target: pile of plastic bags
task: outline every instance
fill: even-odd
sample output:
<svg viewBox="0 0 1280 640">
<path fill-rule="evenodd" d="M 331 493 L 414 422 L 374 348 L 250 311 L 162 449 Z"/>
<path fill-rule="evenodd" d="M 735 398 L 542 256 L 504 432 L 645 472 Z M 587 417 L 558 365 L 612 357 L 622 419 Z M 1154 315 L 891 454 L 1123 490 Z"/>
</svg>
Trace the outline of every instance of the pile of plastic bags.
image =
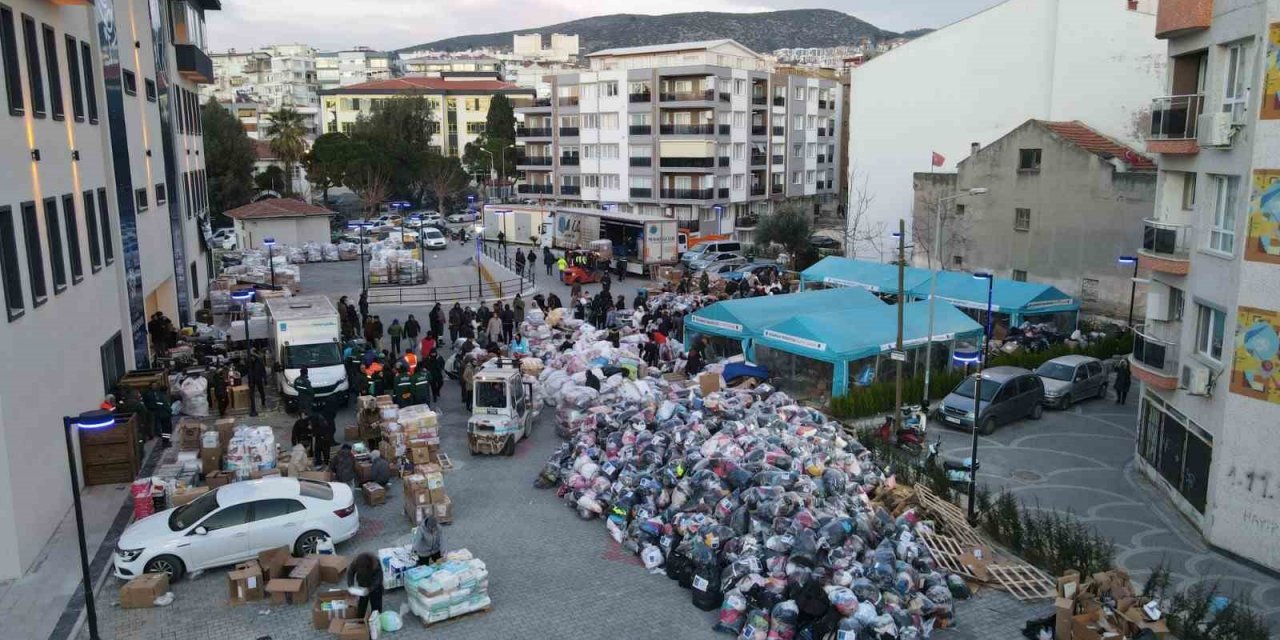
<svg viewBox="0 0 1280 640">
<path fill-rule="evenodd" d="M 769 386 L 717 391 L 703 397 L 696 383 L 657 377 L 662 371 L 645 370 L 634 355 L 647 338 L 638 332 L 622 336 L 617 346 L 600 338 L 601 331 L 570 320 L 538 332 L 546 324 L 538 314 L 526 322 L 533 350 L 547 366 L 537 379 L 547 402 L 556 406 L 559 432 L 570 439 L 547 461 L 536 484 L 553 488 L 582 519 L 603 519 L 609 535 L 654 572 L 663 572 L 691 592 L 691 602 L 703 610 L 720 610 L 716 629 L 744 640 L 819 638 L 835 633 L 845 640 L 918 640 L 953 622 L 953 598 L 968 596 L 962 581 L 939 567 L 917 537 L 933 525 L 909 509 L 892 516 L 877 500 L 891 485 L 865 449 L 836 423 Z M 587 386 L 588 370 L 599 386 Z M 683 367 L 678 359 L 662 369 Z"/>
<path fill-rule="evenodd" d="M 248 479 L 254 471 L 267 471 L 277 467 L 276 444 L 273 429 L 269 426 L 242 426 L 236 426 L 229 441 L 224 461 L 224 470 L 233 471 L 238 479 Z"/>
</svg>

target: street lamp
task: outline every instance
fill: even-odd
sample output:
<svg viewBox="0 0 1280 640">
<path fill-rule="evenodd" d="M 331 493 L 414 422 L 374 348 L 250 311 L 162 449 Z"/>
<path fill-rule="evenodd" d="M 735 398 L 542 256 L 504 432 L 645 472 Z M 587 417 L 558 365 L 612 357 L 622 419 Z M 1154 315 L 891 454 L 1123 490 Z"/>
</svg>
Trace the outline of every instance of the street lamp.
<svg viewBox="0 0 1280 640">
<path fill-rule="evenodd" d="M 274 272 L 273 253 L 273 248 L 277 242 L 273 237 L 269 236 L 263 239 L 263 243 L 269 253 L 269 261 L 271 284 L 272 289 L 275 290 L 276 285 Z"/>
<path fill-rule="evenodd" d="M 246 356 L 245 364 L 247 368 L 245 372 L 246 376 L 250 375 L 249 370 L 252 366 L 252 344 L 250 335 L 249 318 L 247 305 L 253 298 L 255 293 L 253 289 L 246 289 L 235 292 L 230 296 L 242 305 L 242 317 L 245 328 Z M 250 403 L 249 414 L 252 418 L 257 416 L 256 403 L 251 383 L 249 397 Z"/>
<path fill-rule="evenodd" d="M 1131 291 L 1128 314 L 1128 318 L 1126 326 L 1126 330 L 1132 330 L 1133 326 L 1133 317 L 1134 311 L 1139 261 L 1136 256 L 1126 256 L 1117 257 L 1117 262 L 1124 265 L 1133 264 L 1133 272 L 1131 280 Z"/>
<path fill-rule="evenodd" d="M 87 551 L 84 521 L 81 500 L 79 475 L 77 469 L 72 440 L 72 430 L 93 430 L 113 427 L 116 423 L 115 416 L 112 412 L 105 410 L 94 410 L 72 417 L 63 417 L 64 434 L 77 529 L 87 623 L 90 640 L 99 640 L 96 611 Z"/>
<path fill-rule="evenodd" d="M 359 221 L 348 223 L 348 229 L 359 229 L 360 247 L 361 283 L 362 293 L 367 293 L 367 288 L 365 272 L 365 232 L 367 223 Z"/>
<path fill-rule="evenodd" d="M 477 147 L 479 151 L 487 154 L 490 158 L 491 162 L 490 179 L 493 180 L 497 176 L 497 172 L 496 161 L 493 154 L 488 150 L 482 147 Z"/>
<path fill-rule="evenodd" d="M 969 477 L 967 517 L 970 524 L 976 524 L 976 484 L 979 426 L 981 422 L 981 411 L 982 379 L 992 324 L 992 303 L 994 283 L 994 276 L 990 273 L 974 273 L 973 278 L 981 280 L 986 280 L 988 289 L 986 322 L 978 356 L 978 368 L 974 394 L 974 412 L 969 470 Z"/>
<path fill-rule="evenodd" d="M 935 296 L 938 277 L 941 270 L 942 217 L 943 203 L 960 198 L 967 195 L 978 196 L 985 195 L 989 190 L 984 187 L 974 187 L 964 191 L 941 199 L 937 202 L 935 213 L 934 268 L 931 274 L 928 310 L 928 323 L 927 328 L 928 340 L 926 346 L 926 364 L 924 381 L 922 405 L 927 414 L 930 401 L 930 379 L 932 359 L 932 347 L 934 339 Z"/>
<path fill-rule="evenodd" d="M 716 236 L 722 234 L 722 215 L 724 209 L 722 205 L 714 205 L 713 210 L 716 216 L 717 228 Z"/>
<path fill-rule="evenodd" d="M 481 255 L 483 238 L 484 226 L 477 224 L 474 228 L 474 233 L 476 240 L 476 251 L 475 255 L 477 280 L 477 304 L 481 304 L 483 299 L 483 284 L 481 272 Z"/>
</svg>

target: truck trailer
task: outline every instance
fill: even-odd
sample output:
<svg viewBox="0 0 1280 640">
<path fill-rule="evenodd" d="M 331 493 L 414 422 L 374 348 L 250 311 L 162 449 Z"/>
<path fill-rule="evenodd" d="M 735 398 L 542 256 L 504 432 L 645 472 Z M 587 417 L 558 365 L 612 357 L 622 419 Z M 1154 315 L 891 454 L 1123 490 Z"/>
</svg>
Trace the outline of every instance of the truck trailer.
<svg viewBox="0 0 1280 640">
<path fill-rule="evenodd" d="M 326 296 L 298 296 L 286 298 L 273 298 L 266 301 L 270 320 L 270 347 L 278 365 L 276 376 L 278 388 L 289 407 L 296 406 L 297 398 L 294 382 L 304 367 L 308 369 L 308 377 L 317 401 L 331 398 L 345 404 L 349 395 L 349 386 L 341 352 L 340 333 L 341 325 L 337 310 Z"/>
<path fill-rule="evenodd" d="M 554 245 L 562 249 L 588 249 L 595 240 L 607 240 L 611 241 L 614 258 L 626 258 L 629 273 L 643 275 L 660 266 L 678 264 L 677 221 L 669 218 L 597 210 L 556 207 L 554 211 Z"/>
</svg>

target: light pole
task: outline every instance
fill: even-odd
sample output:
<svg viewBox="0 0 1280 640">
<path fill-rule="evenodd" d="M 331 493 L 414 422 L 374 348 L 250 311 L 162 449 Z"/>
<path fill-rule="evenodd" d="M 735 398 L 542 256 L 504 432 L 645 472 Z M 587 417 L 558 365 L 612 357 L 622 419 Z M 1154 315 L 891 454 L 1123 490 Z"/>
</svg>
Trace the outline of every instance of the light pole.
<svg viewBox="0 0 1280 640">
<path fill-rule="evenodd" d="M 483 284 L 481 270 L 481 257 L 484 226 L 477 224 L 474 228 L 474 234 L 476 238 L 476 251 L 475 255 L 477 280 L 477 304 L 481 304 L 483 299 Z"/>
<path fill-rule="evenodd" d="M 93 430 L 113 427 L 116 423 L 114 413 L 104 410 L 95 410 L 72 417 L 63 417 L 64 434 L 77 529 L 82 577 L 82 588 L 84 593 L 87 622 L 90 640 L 99 640 L 95 602 L 87 552 L 84 521 L 82 509 L 80 487 L 72 439 L 72 430 Z"/>
<path fill-rule="evenodd" d="M 1136 288 L 1139 264 L 1139 259 L 1135 256 L 1118 256 L 1117 263 L 1126 265 L 1133 264 L 1133 273 L 1131 279 L 1131 290 L 1126 328 L 1127 331 L 1133 329 L 1133 317 L 1135 304 Z"/>
<path fill-rule="evenodd" d="M 897 261 L 898 273 L 897 318 L 897 327 L 895 349 L 892 357 L 896 363 L 895 382 L 895 411 L 894 415 L 895 431 L 902 428 L 902 403 L 903 367 L 906 359 L 903 334 L 904 330 L 904 308 L 906 295 L 905 288 L 905 250 L 909 247 L 905 243 L 905 220 L 900 219 L 898 231 L 891 234 L 898 242 L 898 257 Z"/>
<path fill-rule="evenodd" d="M 724 209 L 722 205 L 714 205 L 713 210 L 716 216 L 717 228 L 716 236 L 722 234 L 722 215 Z"/>
<path fill-rule="evenodd" d="M 490 172 L 490 181 L 494 180 L 498 174 L 497 172 L 496 161 L 492 152 L 482 147 L 478 147 L 478 150 L 482 152 L 487 154 L 490 158 L 491 163 Z"/>
<path fill-rule="evenodd" d="M 274 237 L 269 236 L 263 239 L 263 245 L 267 248 L 269 255 L 269 264 L 272 290 L 275 290 L 276 286 L 274 271 L 273 252 L 273 248 L 276 243 Z"/>
<path fill-rule="evenodd" d="M 245 363 L 246 367 L 246 376 L 251 375 L 249 370 L 252 366 L 252 344 L 250 335 L 249 318 L 247 305 L 254 297 L 254 290 L 250 289 L 234 292 L 231 297 L 242 305 L 242 316 L 245 327 L 246 357 Z M 251 384 L 249 396 L 250 403 L 249 414 L 252 417 L 257 417 L 256 402 Z"/>
<path fill-rule="evenodd" d="M 979 426 L 981 422 L 981 413 L 982 379 L 991 329 L 994 276 L 990 273 L 977 273 L 972 276 L 976 279 L 986 280 L 988 288 L 986 321 L 979 353 L 977 377 L 974 394 L 974 412 L 969 473 L 967 519 L 970 524 L 976 524 L 976 484 Z"/>
<path fill-rule="evenodd" d="M 367 280 L 365 274 L 365 230 L 368 223 L 361 221 L 348 223 L 348 229 L 359 229 L 360 249 L 361 281 L 362 293 L 367 293 Z"/>
<path fill-rule="evenodd" d="M 940 199 L 937 204 L 935 212 L 934 267 L 930 279 L 930 288 L 928 310 L 928 324 L 927 328 L 928 340 L 926 346 L 926 364 L 923 390 L 922 407 L 927 416 L 930 400 L 930 384 L 932 357 L 932 347 L 934 339 L 935 296 L 938 276 L 941 270 L 942 212 L 944 203 L 968 195 L 979 196 L 987 193 L 988 189 L 984 187 L 975 187 L 959 193 Z"/>
</svg>

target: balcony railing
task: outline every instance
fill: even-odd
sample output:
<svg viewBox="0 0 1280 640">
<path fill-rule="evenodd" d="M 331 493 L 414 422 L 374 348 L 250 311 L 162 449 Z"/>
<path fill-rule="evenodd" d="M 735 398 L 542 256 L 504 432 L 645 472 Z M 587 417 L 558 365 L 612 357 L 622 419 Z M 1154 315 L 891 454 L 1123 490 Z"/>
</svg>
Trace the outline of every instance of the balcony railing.
<svg viewBox="0 0 1280 640">
<path fill-rule="evenodd" d="M 521 184 L 517 186 L 517 192 L 524 194 L 549 194 L 553 193 L 553 186 L 550 184 Z"/>
<path fill-rule="evenodd" d="M 517 163 L 518 165 L 533 166 L 552 166 L 553 162 L 553 156 L 524 156 Z"/>
<path fill-rule="evenodd" d="M 766 194 L 766 189 L 765 185 L 753 185 L 750 189 L 750 196 L 762 196 Z"/>
<path fill-rule="evenodd" d="M 660 92 L 660 102 L 689 101 L 714 101 L 716 98 L 715 91 L 711 89 L 701 91 L 671 92 Z"/>
<path fill-rule="evenodd" d="M 730 196 L 730 189 L 727 187 L 721 187 L 717 189 L 717 198 L 722 199 L 728 199 Z"/>
<path fill-rule="evenodd" d="M 649 92 L 644 92 L 640 93 L 631 93 L 627 96 L 630 103 L 647 103 L 652 101 L 652 94 Z"/>
<path fill-rule="evenodd" d="M 1178 376 L 1179 350 L 1176 342 L 1159 337 L 1154 330 L 1156 328 L 1141 324 L 1134 327 L 1134 342 L 1131 361 L 1156 374 L 1166 377 L 1176 378 Z"/>
<path fill-rule="evenodd" d="M 180 75 L 189 81 L 198 84 L 210 84 L 215 81 L 215 77 L 212 60 L 207 54 L 196 45 L 188 44 L 175 44 L 176 65 Z"/>
<path fill-rule="evenodd" d="M 751 105 L 766 106 L 768 105 L 768 100 L 767 96 L 761 95 L 753 95 L 751 99 Z"/>
<path fill-rule="evenodd" d="M 781 183 L 771 183 L 771 192 L 774 196 L 778 196 L 784 194 L 785 190 L 785 184 Z"/>
<path fill-rule="evenodd" d="M 516 129 L 516 133 L 517 137 L 548 137 L 552 136 L 552 128 L 548 127 L 521 127 Z"/>
<path fill-rule="evenodd" d="M 650 135 L 652 132 L 652 125 L 629 125 L 628 132 L 631 135 Z"/>
<path fill-rule="evenodd" d="M 660 167 L 681 168 L 711 168 L 715 166 L 715 158 L 711 157 L 662 157 L 660 160 Z"/>
<path fill-rule="evenodd" d="M 714 189 L 709 188 L 701 189 L 668 189 L 664 188 L 660 190 L 660 195 L 662 199 L 701 200 L 711 200 L 714 196 Z"/>
<path fill-rule="evenodd" d="M 578 166 L 580 163 L 580 156 L 576 156 L 561 155 L 560 158 L 560 165 L 565 166 Z"/>
<path fill-rule="evenodd" d="M 652 166 L 652 157 L 629 157 L 629 166 L 636 167 L 647 167 Z"/>
<path fill-rule="evenodd" d="M 530 106 L 535 107 L 548 107 L 552 106 L 552 102 L 550 98 L 535 98 Z"/>
<path fill-rule="evenodd" d="M 575 137 L 579 136 L 580 131 L 578 127 L 560 127 L 559 132 L 560 136 L 565 137 Z"/>
<path fill-rule="evenodd" d="M 785 159 L 783 155 L 772 155 L 772 164 L 777 165 L 782 165 Z"/>
<path fill-rule="evenodd" d="M 1144 261 L 1145 266 L 1155 270 L 1183 275 L 1187 273 L 1186 264 L 1177 264 L 1189 262 L 1191 243 L 1190 235 L 1192 228 L 1190 224 L 1171 223 L 1147 217 L 1144 221 L 1144 234 L 1141 255 L 1158 259 L 1153 261 Z"/>
<path fill-rule="evenodd" d="M 750 157 L 750 166 L 759 166 L 766 165 L 768 161 L 768 156 L 764 154 L 752 154 Z"/>
<path fill-rule="evenodd" d="M 730 93 L 726 92 L 719 92 L 719 101 L 727 103 L 731 101 L 731 97 Z"/>
<path fill-rule="evenodd" d="M 652 188 L 641 188 L 631 187 L 629 190 L 630 197 L 637 198 L 652 198 Z"/>
<path fill-rule="evenodd" d="M 740 228 L 747 229 L 756 227 L 759 222 L 759 214 L 750 213 L 737 216 L 735 222 L 736 228 Z"/>
<path fill-rule="evenodd" d="M 772 135 L 777 136 L 781 136 L 785 135 L 785 127 L 776 125 L 772 127 Z"/>
<path fill-rule="evenodd" d="M 785 106 L 786 102 L 785 96 L 774 96 L 772 100 L 773 106 Z"/>
<path fill-rule="evenodd" d="M 558 98 L 558 104 L 561 106 L 579 106 L 579 96 L 562 96 Z"/>
<path fill-rule="evenodd" d="M 1197 121 L 1203 110 L 1204 95 L 1181 95 L 1157 98 L 1153 100 L 1151 117 L 1150 140 L 1195 140 L 1197 131 Z"/>
<path fill-rule="evenodd" d="M 711 135 L 715 133 L 715 125 L 708 124 L 704 125 L 661 124 L 659 130 L 660 134 L 665 135 Z"/>
<path fill-rule="evenodd" d="M 560 185 L 560 191 L 561 195 L 572 196 L 580 195 L 581 191 L 581 187 L 578 185 Z"/>
<path fill-rule="evenodd" d="M 817 162 L 820 164 L 824 164 L 827 160 L 827 158 L 825 154 L 821 154 L 817 156 Z"/>
<path fill-rule="evenodd" d="M 730 167 L 730 157 L 726 156 L 719 156 L 718 159 L 718 167 Z"/>
<path fill-rule="evenodd" d="M 818 137 L 826 137 L 827 135 L 828 129 L 824 128 L 818 128 L 817 133 Z"/>
<path fill-rule="evenodd" d="M 730 135 L 731 131 L 731 126 L 727 124 L 719 124 L 718 127 L 718 135 Z"/>
<path fill-rule="evenodd" d="M 751 136 L 763 136 L 768 135 L 768 127 L 765 125 L 752 125 L 751 130 Z"/>
</svg>

